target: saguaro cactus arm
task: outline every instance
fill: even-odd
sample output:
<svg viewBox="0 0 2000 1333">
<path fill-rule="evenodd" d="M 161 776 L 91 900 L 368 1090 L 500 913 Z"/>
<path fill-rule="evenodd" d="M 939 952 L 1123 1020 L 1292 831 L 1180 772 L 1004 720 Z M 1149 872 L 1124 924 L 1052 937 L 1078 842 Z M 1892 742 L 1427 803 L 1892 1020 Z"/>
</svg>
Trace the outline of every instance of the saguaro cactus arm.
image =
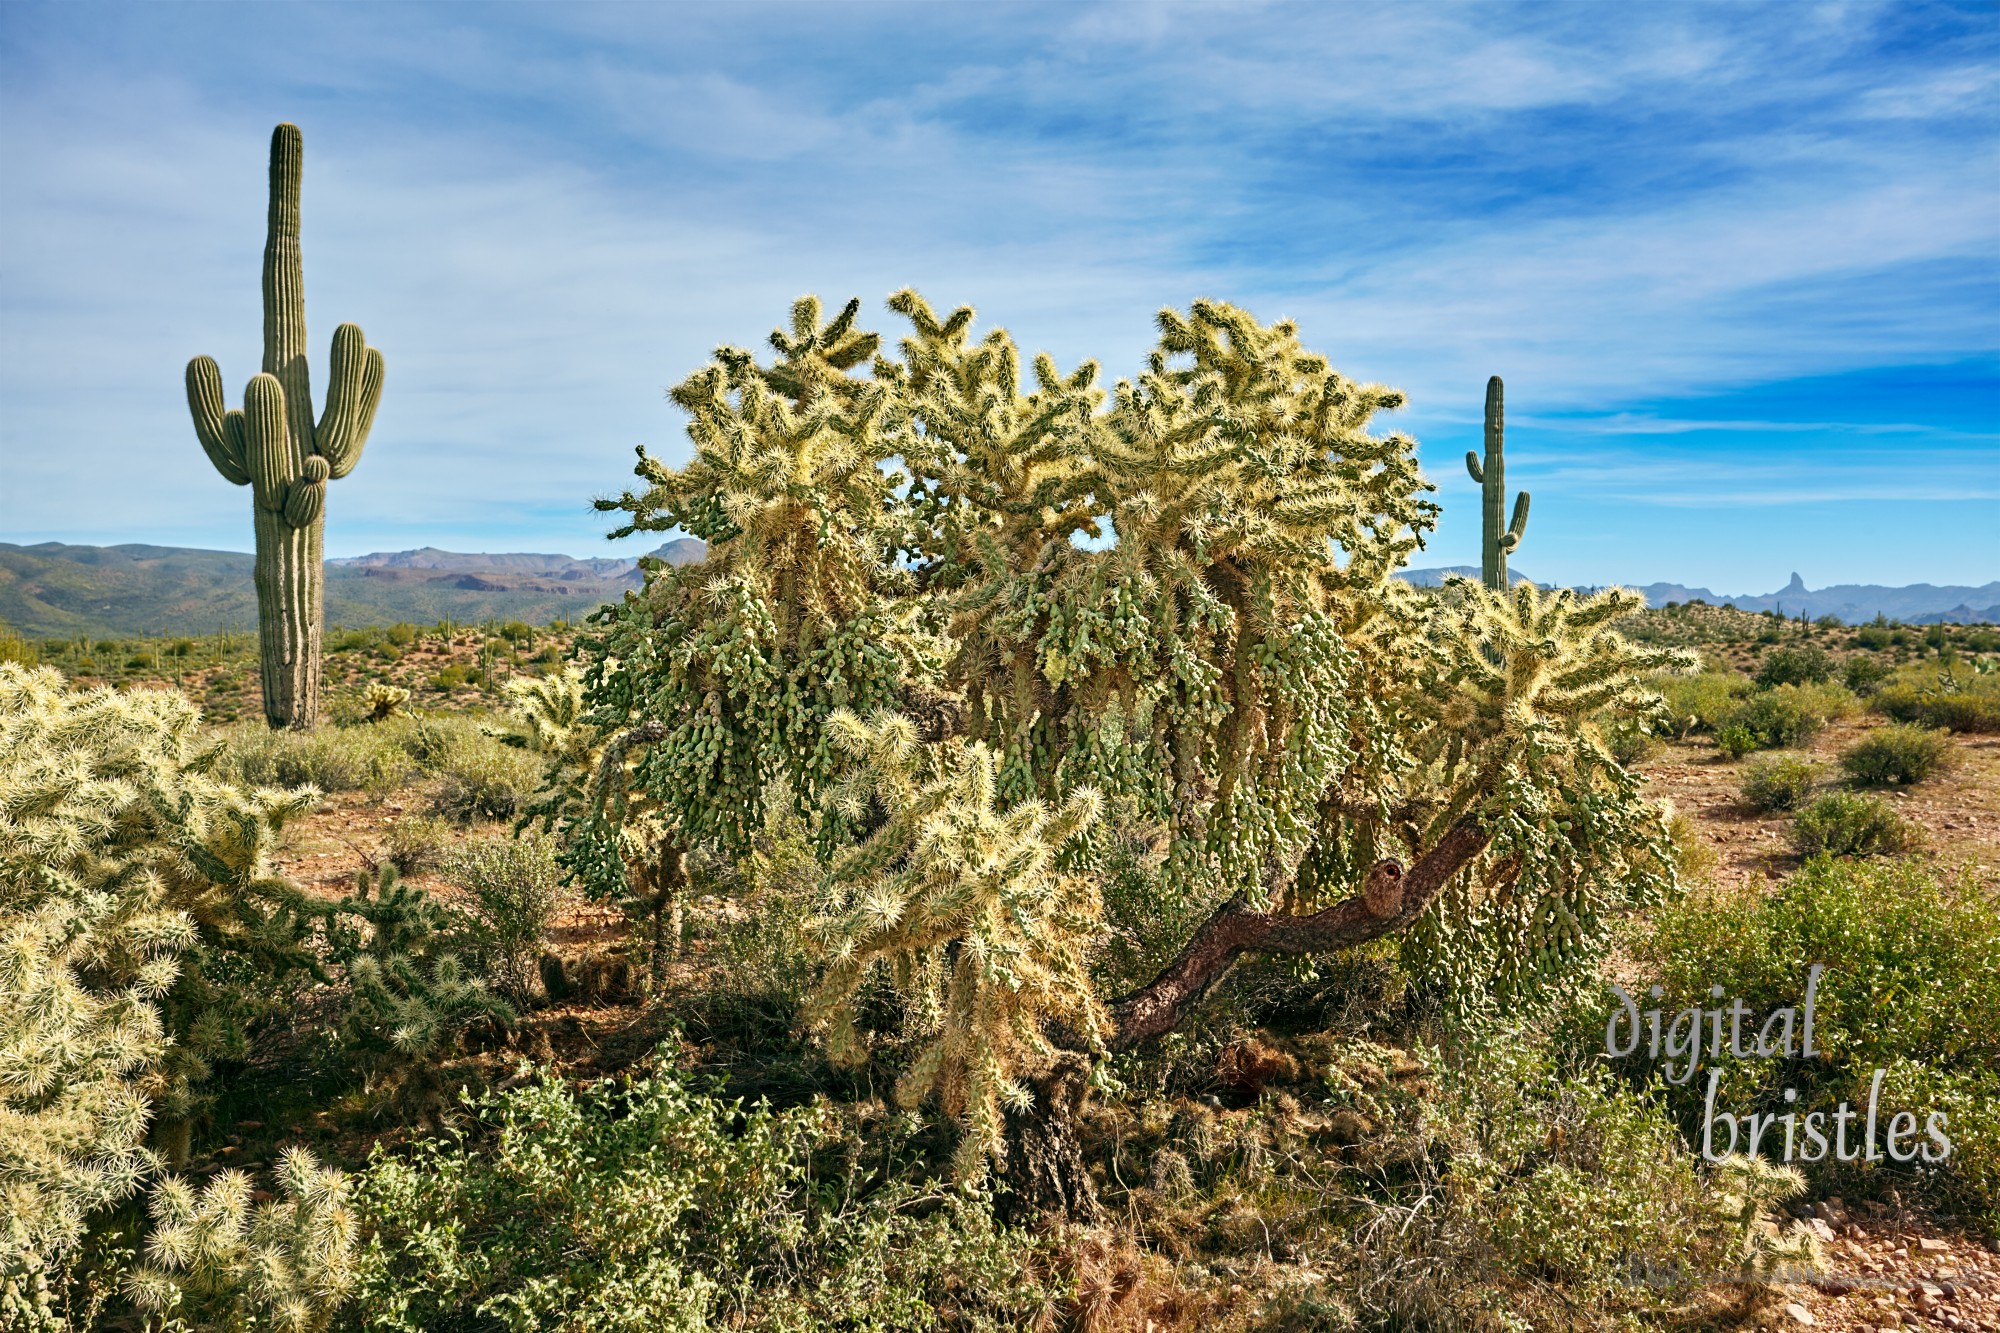
<svg viewBox="0 0 2000 1333">
<path fill-rule="evenodd" d="M 325 459 L 316 455 L 304 460 L 299 474 L 291 483 L 287 491 L 283 513 L 286 522 L 294 528 L 307 528 L 319 520 L 323 512 L 325 487 L 331 469 Z"/>
<path fill-rule="evenodd" d="M 347 476 L 357 465 L 380 397 L 384 367 L 382 355 L 377 349 L 367 346 L 360 326 L 346 322 L 338 327 L 333 339 L 327 404 L 314 431 L 314 450 L 329 463 L 333 480 Z"/>
<path fill-rule="evenodd" d="M 299 462 L 286 433 L 286 396 L 277 376 L 261 372 L 252 378 L 245 390 L 244 427 L 247 469 L 253 483 L 258 507 L 275 512 L 283 509 L 291 482 L 298 473 Z"/>
<path fill-rule="evenodd" d="M 1517 547 L 1524 534 L 1529 512 L 1530 500 L 1530 492 L 1523 490 L 1517 494 L 1511 521 L 1508 530 L 1501 539 L 1502 549 L 1511 552 Z"/>
<path fill-rule="evenodd" d="M 216 362 L 207 356 L 198 356 L 189 362 L 186 373 L 187 396 L 196 431 L 202 447 L 219 473 L 234 485 L 248 485 L 251 479 L 245 461 L 241 412 L 225 409 L 220 372 Z"/>
<path fill-rule="evenodd" d="M 1466 454 L 1466 465 L 1471 478 L 1475 483 L 1484 485 L 1484 476 L 1479 457 L 1476 451 L 1468 450 Z"/>
</svg>

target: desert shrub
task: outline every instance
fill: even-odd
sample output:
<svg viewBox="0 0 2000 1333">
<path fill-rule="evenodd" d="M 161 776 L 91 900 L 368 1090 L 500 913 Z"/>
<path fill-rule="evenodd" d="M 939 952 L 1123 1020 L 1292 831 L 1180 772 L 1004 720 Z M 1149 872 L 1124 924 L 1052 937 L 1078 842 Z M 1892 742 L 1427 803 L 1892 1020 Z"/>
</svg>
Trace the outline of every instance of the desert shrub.
<svg viewBox="0 0 2000 1333">
<path fill-rule="evenodd" d="M 1670 1304 L 1701 1284 L 1750 1278 L 1806 1251 L 1798 1235 L 1770 1235 L 1758 1223 L 1800 1184 L 1796 1177 L 1730 1161 L 1709 1172 L 1685 1146 L 1673 1120 L 1647 1091 L 1626 1086 L 1604 1068 L 1560 1058 L 1545 1041 L 1501 1032 L 1476 1055 L 1437 1068 L 1437 1088 L 1409 1143 L 1377 1147 L 1401 1159 L 1387 1191 L 1378 1184 L 1350 1224 L 1356 1273 L 1351 1287 L 1361 1311 L 1391 1327 L 1480 1327 L 1480 1312 L 1507 1311 L 1509 1327 L 1630 1327 L 1629 1318 Z M 1578 1309 L 1598 1313 L 1604 1323 L 1577 1323 Z"/>
<path fill-rule="evenodd" d="M 1883 681 L 1892 674 L 1891 668 L 1872 655 L 1856 654 L 1843 664 L 1841 678 L 1844 684 L 1859 697 L 1868 698 L 1875 694 Z"/>
<path fill-rule="evenodd" d="M 509 819 L 518 815 L 541 783 L 543 766 L 539 756 L 509 747 L 467 718 L 425 718 L 409 721 L 394 719 L 379 728 L 415 760 L 421 771 L 432 779 L 428 800 L 430 812 L 461 823 L 482 819 Z"/>
<path fill-rule="evenodd" d="M 12 630 L 0 624 L 0 663 L 11 663 L 23 666 L 33 666 L 39 663 L 41 655 L 37 646 Z"/>
<path fill-rule="evenodd" d="M 1908 785 L 1921 781 L 1947 767 L 1952 757 L 1951 741 L 1946 733 L 1903 724 L 1893 724 L 1870 733 L 1841 754 L 1840 764 L 1856 782 L 1866 785 Z"/>
<path fill-rule="evenodd" d="M 472 684 L 476 684 L 480 674 L 477 668 L 469 667 L 463 664 L 451 664 L 439 670 L 431 679 L 431 687 L 441 692 L 446 692 Z"/>
<path fill-rule="evenodd" d="M 1817 859 L 1786 881 L 1775 894 L 1698 894 L 1654 913 L 1652 931 L 1631 943 L 1633 956 L 1664 985 L 1659 1004 L 1668 1015 L 1694 1003 L 1714 1008 L 1710 987 L 1742 1000 L 1759 1020 L 1780 1007 L 1801 1005 L 1811 965 L 1825 965 L 1815 993 L 1815 1060 L 1736 1059 L 1725 1048 L 1713 1062 L 1721 1071 L 1717 1105 L 1765 1114 L 1866 1103 L 1873 1071 L 1884 1068 L 1883 1108 L 1946 1111 L 1955 1151 L 1942 1165 L 1862 1163 L 1855 1189 L 1893 1179 L 1948 1206 L 1989 1213 L 2000 1206 L 2000 975 L 2000 918 L 1991 891 L 1970 875 L 1951 880 L 1916 862 L 1859 862 Z M 1680 1122 L 1699 1131 L 1707 1069 L 1668 1092 Z M 1806 1167 L 1822 1178 L 1849 1169 L 1829 1159 Z M 1782 1101 L 1787 1086 L 1799 1092 L 1796 1104 Z"/>
<path fill-rule="evenodd" d="M 491 748 L 469 747 L 455 754 L 440 772 L 428 800 L 431 811 L 461 823 L 482 819 L 508 819 L 519 815 L 542 779 L 541 766 L 533 755 L 496 745 Z"/>
<path fill-rule="evenodd" d="M 1668 806 L 1664 811 L 1664 826 L 1679 881 L 1685 884 L 1704 882 L 1712 878 L 1719 859 L 1717 853 L 1701 835 L 1697 823 L 1684 813 Z"/>
<path fill-rule="evenodd" d="M 525 1004 L 533 995 L 540 956 L 562 894 L 563 873 L 555 862 L 553 845 L 547 837 L 528 834 L 516 837 L 481 837 L 461 845 L 444 866 L 447 877 L 471 895 L 478 936 L 490 959 L 489 972 L 502 992 L 517 1004 Z"/>
<path fill-rule="evenodd" d="M 379 1153 L 359 1183 L 355 1205 L 369 1227 L 348 1327 L 411 1331 L 471 1327 L 567 1330 L 806 1330 L 835 1327 L 869 1333 L 927 1329 L 1000 1330 L 1030 1326 L 1058 1297 L 1036 1275 L 1043 1241 L 997 1228 L 978 1199 L 891 1183 L 870 1196 L 856 1195 L 856 1178 L 837 1168 L 822 1178 L 808 1170 L 812 1152 L 838 1145 L 838 1125 L 818 1105 L 779 1112 L 701 1095 L 663 1062 L 647 1075 L 570 1089 L 555 1079 L 471 1104 L 469 1133 L 421 1144 L 405 1159 Z"/>
<path fill-rule="evenodd" d="M 1698 732 L 1714 732 L 1725 723 L 1751 685 L 1750 677 L 1734 672 L 1705 671 L 1692 675 L 1682 676 L 1666 675 L 1653 678 L 1648 682 L 1666 701 L 1668 732 L 1679 740 Z"/>
<path fill-rule="evenodd" d="M 386 639 L 396 646 L 406 648 L 415 643 L 418 633 L 416 627 L 406 622 L 400 622 L 388 627 L 384 632 Z"/>
<path fill-rule="evenodd" d="M 1741 789 L 1745 802 L 1759 810 L 1774 811 L 1795 809 L 1806 799 L 1817 782 L 1818 767 L 1803 757 L 1789 754 L 1759 756 L 1744 768 Z"/>
<path fill-rule="evenodd" d="M 1731 723 L 1720 728 L 1716 734 L 1717 745 L 1723 754 L 1733 760 L 1759 748 L 1760 741 L 1758 735 L 1747 726 Z"/>
<path fill-rule="evenodd" d="M 440 818 L 417 815 L 407 815 L 394 819 L 387 827 L 383 849 L 384 859 L 402 875 L 424 874 L 444 866 L 450 843 L 450 825 Z"/>
<path fill-rule="evenodd" d="M 243 724 L 225 732 L 228 749 L 224 768 L 237 780 L 250 785 L 313 786 L 324 792 L 353 791 L 387 792 L 411 782 L 419 769 L 404 747 L 374 729 L 359 727 L 323 727 L 311 733 L 271 729 L 260 724 Z"/>
<path fill-rule="evenodd" d="M 2000 733 L 2000 673 L 1981 673 L 1961 663 L 1940 670 L 1936 667 L 1904 668 L 1886 683 L 1870 703 L 1873 710 L 1893 720 L 1918 726 L 1964 733 Z"/>
<path fill-rule="evenodd" d="M 1866 856 L 1896 853 L 1908 849 L 1917 840 L 1914 828 L 1879 797 L 1847 792 L 1829 792 L 1800 811 L 1794 822 L 1793 842 L 1800 855 Z"/>
<path fill-rule="evenodd" d="M 1845 688 L 1834 684 L 1797 685 L 1783 684 L 1752 694 L 1734 709 L 1718 732 L 1718 743 L 1727 751 L 1737 755 L 1752 749 L 1789 748 L 1804 744 L 1818 734 L 1828 721 L 1853 714 L 1857 702 Z"/>
<path fill-rule="evenodd" d="M 1831 680 L 1835 674 L 1835 663 L 1826 650 L 1815 645 L 1782 646 L 1765 655 L 1754 679 L 1758 689 L 1769 689 L 1782 684 L 1814 684 Z"/>
</svg>

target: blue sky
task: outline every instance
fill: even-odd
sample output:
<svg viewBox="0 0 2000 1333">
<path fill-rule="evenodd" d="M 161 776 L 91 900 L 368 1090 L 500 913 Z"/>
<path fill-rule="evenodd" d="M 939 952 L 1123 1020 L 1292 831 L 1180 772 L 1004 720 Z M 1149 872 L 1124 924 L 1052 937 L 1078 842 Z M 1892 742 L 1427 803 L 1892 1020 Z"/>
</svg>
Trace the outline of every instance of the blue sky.
<svg viewBox="0 0 2000 1333">
<path fill-rule="evenodd" d="M 1994 4 L 1499 4 L 923 5 L 10 3 L 0 14 L 0 540 L 248 546 L 247 498 L 214 475 L 194 439 L 179 385 L 191 354 L 217 356 L 233 401 L 257 364 L 266 141 L 281 118 L 304 128 L 307 312 L 319 379 L 334 324 L 358 321 L 388 360 L 387 392 L 364 462 L 329 494 L 329 554 L 413 547 L 613 554 L 588 498 L 623 486 L 635 443 L 681 458 L 686 446 L 664 391 L 721 343 L 758 344 L 798 293 L 880 302 L 904 284 L 1008 327 L 1024 345 L 1126 374 L 1141 364 L 1156 308 L 1208 295 L 1289 317 L 1348 374 L 1398 385 L 1446 516 L 1421 564 L 1477 563 L 1478 496 L 1459 459 L 1477 440 L 1485 377 L 1508 381 L 1508 479 L 1536 497 L 1518 567 L 1538 578 L 1582 583 L 1680 581 L 1726 592 L 1769 592 L 1797 569 L 1809 583 L 1984 582 L 2000 576 L 2000 18 Z"/>
</svg>

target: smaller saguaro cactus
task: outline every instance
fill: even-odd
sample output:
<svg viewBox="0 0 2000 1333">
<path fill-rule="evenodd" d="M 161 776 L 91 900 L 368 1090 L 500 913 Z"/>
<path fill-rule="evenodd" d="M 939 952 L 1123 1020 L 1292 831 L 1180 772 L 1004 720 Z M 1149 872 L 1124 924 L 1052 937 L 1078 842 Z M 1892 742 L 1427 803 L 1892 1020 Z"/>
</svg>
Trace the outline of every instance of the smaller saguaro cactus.
<svg viewBox="0 0 2000 1333">
<path fill-rule="evenodd" d="M 277 125 L 270 149 L 268 229 L 263 271 L 264 343 L 262 371 L 248 382 L 242 410 L 225 410 L 222 377 L 214 359 L 198 355 L 186 368 L 186 390 L 197 436 L 210 461 L 228 482 L 252 486 L 264 706 L 270 726 L 309 730 L 318 723 L 323 623 L 322 540 L 326 483 L 347 476 L 357 465 L 375 413 L 383 381 L 383 358 L 353 323 L 339 325 L 333 337 L 328 402 L 315 423 L 306 348 L 300 229 L 302 138 L 297 125 Z"/>
<path fill-rule="evenodd" d="M 1502 519 L 1505 503 L 1504 452 L 1504 390 L 1500 376 L 1489 378 L 1485 403 L 1484 432 L 1485 455 L 1483 464 L 1477 452 L 1467 451 L 1466 462 L 1470 477 L 1482 486 L 1482 582 L 1489 588 L 1504 590 L 1508 587 L 1507 556 L 1520 545 L 1529 515 L 1530 495 L 1524 489 L 1516 498 L 1511 521 L 1503 530 Z"/>
</svg>

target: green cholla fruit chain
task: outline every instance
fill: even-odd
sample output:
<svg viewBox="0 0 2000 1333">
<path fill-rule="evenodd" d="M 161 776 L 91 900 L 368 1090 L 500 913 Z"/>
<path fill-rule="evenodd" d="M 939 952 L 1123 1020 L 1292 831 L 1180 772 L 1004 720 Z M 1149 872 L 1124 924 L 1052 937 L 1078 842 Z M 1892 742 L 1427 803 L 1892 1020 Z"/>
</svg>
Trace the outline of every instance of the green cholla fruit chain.
<svg viewBox="0 0 2000 1333">
<path fill-rule="evenodd" d="M 1504 392 L 1501 377 L 1490 377 L 1485 402 L 1484 433 L 1485 455 L 1483 465 L 1478 454 L 1468 450 L 1465 461 L 1471 478 L 1482 485 L 1482 580 L 1489 589 L 1504 590 L 1508 587 L 1507 556 L 1517 548 L 1524 534 L 1531 497 L 1526 490 L 1517 495 L 1511 523 L 1503 528 L 1506 489 L 1504 474 Z"/>
<path fill-rule="evenodd" d="M 213 358 L 197 356 L 187 366 L 186 387 L 197 436 L 210 461 L 228 482 L 252 487 L 263 695 L 267 720 L 274 727 L 310 729 L 318 723 L 323 625 L 323 523 L 326 484 L 351 472 L 359 460 L 380 397 L 384 361 L 355 324 L 342 324 L 333 335 L 329 392 L 324 412 L 314 423 L 306 348 L 300 232 L 301 134 L 296 125 L 280 124 L 271 140 L 268 230 L 263 270 L 264 346 L 262 371 L 248 382 L 242 410 L 226 410 L 220 370 Z"/>
</svg>

